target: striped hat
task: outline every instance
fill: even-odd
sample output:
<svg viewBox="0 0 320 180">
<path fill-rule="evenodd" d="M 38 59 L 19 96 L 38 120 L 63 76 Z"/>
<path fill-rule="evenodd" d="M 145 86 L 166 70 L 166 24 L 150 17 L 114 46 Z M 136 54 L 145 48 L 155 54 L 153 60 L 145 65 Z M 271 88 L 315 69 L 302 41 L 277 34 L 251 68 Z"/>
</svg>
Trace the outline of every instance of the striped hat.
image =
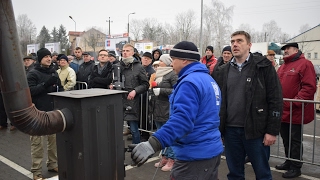
<svg viewBox="0 0 320 180">
<path fill-rule="evenodd" d="M 180 42 L 173 47 L 174 48 L 170 50 L 170 56 L 173 58 L 186 59 L 184 60 L 199 61 L 200 59 L 200 54 L 199 54 L 197 46 L 193 43 L 188 41 L 184 41 Z"/>
</svg>

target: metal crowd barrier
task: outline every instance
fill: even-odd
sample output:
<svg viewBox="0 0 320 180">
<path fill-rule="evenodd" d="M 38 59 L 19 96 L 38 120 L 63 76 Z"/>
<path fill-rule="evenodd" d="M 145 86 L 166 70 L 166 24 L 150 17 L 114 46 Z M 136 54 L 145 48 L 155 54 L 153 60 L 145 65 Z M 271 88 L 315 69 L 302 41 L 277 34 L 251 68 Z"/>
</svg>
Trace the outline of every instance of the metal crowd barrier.
<svg viewBox="0 0 320 180">
<path fill-rule="evenodd" d="M 293 111 L 292 107 L 293 103 L 298 102 L 302 104 L 302 117 L 301 136 L 300 157 L 302 157 L 303 158 L 298 160 L 291 158 L 290 153 L 290 149 L 292 148 L 291 144 L 292 140 L 291 141 L 291 136 L 289 136 L 289 144 L 288 157 L 285 156 L 284 148 L 282 143 L 282 139 L 280 135 L 278 136 L 277 143 L 271 147 L 271 156 L 273 157 L 295 161 L 314 165 L 320 166 L 320 136 L 316 136 L 316 134 L 320 135 L 320 129 L 317 129 L 317 121 L 320 119 L 317 117 L 315 105 L 320 103 L 320 101 L 305 100 L 291 99 L 284 98 L 283 100 L 289 102 L 290 104 L 290 125 L 289 134 L 291 134 L 292 126 L 292 111 Z M 304 106 L 306 103 L 309 104 L 313 104 L 314 108 L 314 120 L 308 124 L 303 124 L 304 120 Z M 304 134 L 305 126 L 312 127 L 313 131 L 312 134 Z M 308 139 L 311 138 L 311 141 L 307 140 L 305 142 L 303 138 L 304 136 L 308 138 Z M 273 154 L 272 153 L 274 149 L 277 153 Z M 309 148 L 312 147 L 311 149 Z"/>
<path fill-rule="evenodd" d="M 320 125 L 317 130 L 317 123 L 320 119 L 320 115 L 318 119 L 315 109 L 316 111 L 315 105 L 320 103 L 320 101 L 304 100 L 290 99 L 284 98 L 284 101 L 290 102 L 290 122 L 292 122 L 292 106 L 294 102 L 298 102 L 302 103 L 302 122 L 304 121 L 304 106 L 306 103 L 313 104 L 314 108 L 314 115 L 315 119 L 308 124 L 302 124 L 301 129 L 301 139 L 302 145 L 300 151 L 302 154 L 302 159 L 299 160 L 291 158 L 290 159 L 291 140 L 291 136 L 289 139 L 289 150 L 288 157 L 285 156 L 284 148 L 280 134 L 277 139 L 277 143 L 271 147 L 271 156 L 276 158 L 292 160 L 293 161 L 297 161 L 309 164 L 320 166 Z M 149 98 L 144 98 L 144 95 L 140 95 L 141 102 L 140 123 L 139 130 L 150 133 L 154 133 L 156 130 L 153 125 L 154 121 L 152 115 L 149 115 L 149 99 L 150 94 L 148 91 L 145 96 Z M 311 134 L 304 134 L 305 126 L 308 126 L 309 131 L 311 126 L 312 130 Z M 290 127 L 289 134 L 291 134 L 291 127 L 292 123 L 290 123 Z M 304 141 L 303 136 L 309 139 L 306 141 Z M 148 121 L 143 121 L 144 118 Z M 303 143 L 308 144 L 303 146 Z M 127 125 L 124 126 L 128 127 Z"/>
<path fill-rule="evenodd" d="M 88 89 L 88 84 L 86 82 L 76 81 L 76 84 L 74 88 L 77 90 L 86 89 Z"/>
</svg>

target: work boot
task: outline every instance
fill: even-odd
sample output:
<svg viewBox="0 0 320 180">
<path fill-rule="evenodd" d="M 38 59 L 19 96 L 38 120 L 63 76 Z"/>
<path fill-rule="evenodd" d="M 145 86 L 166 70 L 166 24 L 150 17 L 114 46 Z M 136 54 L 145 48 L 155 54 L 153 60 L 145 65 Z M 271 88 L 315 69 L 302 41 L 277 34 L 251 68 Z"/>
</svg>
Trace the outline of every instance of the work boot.
<svg viewBox="0 0 320 180">
<path fill-rule="evenodd" d="M 41 174 L 33 174 L 33 180 L 42 180 L 43 178 Z"/>
<path fill-rule="evenodd" d="M 292 169 L 290 170 L 289 170 L 282 175 L 283 178 L 293 178 L 297 177 L 301 175 L 301 170 L 299 169 Z"/>
<path fill-rule="evenodd" d="M 162 167 L 161 170 L 166 172 L 167 171 L 171 171 L 172 167 L 173 169 L 174 160 L 169 158 L 168 157 L 168 161 L 165 166 Z"/>
<path fill-rule="evenodd" d="M 290 168 L 290 164 L 292 163 L 285 161 L 283 164 L 277 165 L 274 167 L 278 170 L 289 170 Z"/>
<path fill-rule="evenodd" d="M 164 156 L 162 156 L 159 162 L 154 164 L 154 165 L 156 168 L 165 166 L 168 161 L 168 159 Z"/>
</svg>

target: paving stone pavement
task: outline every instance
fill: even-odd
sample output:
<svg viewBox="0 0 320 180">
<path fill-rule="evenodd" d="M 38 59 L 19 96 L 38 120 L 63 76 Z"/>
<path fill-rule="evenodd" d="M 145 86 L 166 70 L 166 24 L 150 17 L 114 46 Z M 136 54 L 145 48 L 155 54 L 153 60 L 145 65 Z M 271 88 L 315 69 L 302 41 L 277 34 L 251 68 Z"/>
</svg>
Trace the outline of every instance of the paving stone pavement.
<svg viewBox="0 0 320 180">
<path fill-rule="evenodd" d="M 31 160 L 30 151 L 30 143 L 29 136 L 17 130 L 15 131 L 11 131 L 7 130 L 0 130 L 0 180 L 30 180 L 32 176 L 31 174 L 23 174 L 16 170 L 17 167 L 12 168 L 3 162 L 4 158 L 12 161 L 14 165 L 18 165 L 20 169 L 21 168 L 30 173 Z M 158 160 L 157 154 L 151 159 L 154 160 L 147 163 L 140 167 L 135 167 L 127 166 L 126 175 L 125 180 L 152 180 L 155 173 L 156 169 L 154 165 Z M 300 177 L 293 180 L 303 180 L 307 179 L 320 180 L 320 167 L 305 164 L 302 169 L 302 173 L 307 172 L 309 174 L 304 174 Z M 226 180 L 228 171 L 225 159 L 221 158 L 221 163 L 219 169 L 219 180 Z M 170 172 L 162 172 L 159 168 L 156 174 L 154 180 L 168 180 L 169 178 Z M 250 164 L 246 164 L 246 179 L 250 180 L 255 178 L 253 170 Z M 47 171 L 45 163 L 46 158 L 44 158 L 43 165 L 43 176 L 47 179 L 58 175 L 56 173 L 52 173 Z M 278 164 L 282 162 L 283 160 L 276 158 L 270 158 L 270 166 L 273 167 Z M 275 171 L 274 167 L 272 172 L 273 176 L 273 179 L 283 179 L 281 176 L 283 172 L 279 171 Z M 131 160 L 130 153 L 125 153 L 125 163 L 130 164 Z M 125 141 L 127 146 L 131 142 Z"/>
</svg>

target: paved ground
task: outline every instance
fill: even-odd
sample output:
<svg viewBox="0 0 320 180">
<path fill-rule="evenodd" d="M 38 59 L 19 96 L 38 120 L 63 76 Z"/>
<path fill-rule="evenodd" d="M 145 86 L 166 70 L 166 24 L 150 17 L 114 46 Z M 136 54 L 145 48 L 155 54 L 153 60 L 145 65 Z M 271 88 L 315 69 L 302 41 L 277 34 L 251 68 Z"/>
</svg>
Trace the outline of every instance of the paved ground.
<svg viewBox="0 0 320 180">
<path fill-rule="evenodd" d="M 30 154 L 30 145 L 29 136 L 18 131 L 0 130 L 0 138 L 0 180 L 27 180 L 32 178 L 32 174 L 30 172 L 31 159 Z M 158 161 L 158 157 L 156 156 L 149 160 L 146 164 L 140 167 L 136 167 L 126 166 L 126 175 L 125 180 L 152 180 L 156 170 L 153 165 Z M 294 179 L 298 180 L 306 180 L 304 179 L 320 180 L 320 167 L 318 166 L 304 164 L 302 170 L 303 176 Z M 283 160 L 276 158 L 270 158 L 270 164 L 272 171 L 273 179 L 283 179 L 281 176 L 282 172 L 274 169 L 273 167 L 277 164 L 281 163 Z M 222 158 L 220 167 L 219 168 L 219 179 L 223 180 L 227 179 L 226 176 L 228 172 L 225 159 Z M 154 180 L 165 180 L 169 179 L 170 172 L 163 172 L 159 169 L 156 174 Z M 254 174 L 252 168 L 250 164 L 246 164 L 246 179 L 255 179 Z M 45 165 L 45 162 L 43 162 L 43 176 L 46 178 L 50 178 L 55 176 L 58 174 L 54 173 L 48 172 Z M 125 153 L 126 157 L 125 162 L 130 164 L 130 153 Z"/>
</svg>

